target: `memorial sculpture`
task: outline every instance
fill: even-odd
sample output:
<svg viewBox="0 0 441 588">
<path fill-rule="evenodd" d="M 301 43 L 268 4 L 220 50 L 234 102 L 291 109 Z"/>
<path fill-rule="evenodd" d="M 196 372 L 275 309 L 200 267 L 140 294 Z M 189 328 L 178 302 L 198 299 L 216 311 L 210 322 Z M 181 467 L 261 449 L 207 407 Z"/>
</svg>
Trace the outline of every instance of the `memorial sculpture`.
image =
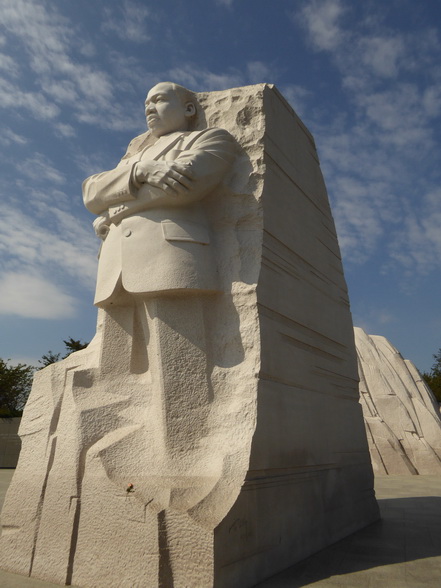
<svg viewBox="0 0 441 588">
<path fill-rule="evenodd" d="M 412 362 L 404 359 L 396 348 L 385 337 L 366 334 L 363 329 L 355 327 L 355 337 L 359 367 L 361 400 L 374 472 L 381 475 L 398 475 L 441 474 L 441 422 L 439 406 L 433 394 Z"/>
<path fill-rule="evenodd" d="M 64 584 L 83 586 L 129 586 L 173 588 L 246 588 L 378 518 L 368 449 L 358 397 L 356 359 L 351 318 L 332 216 L 311 135 L 274 87 L 263 85 L 197 94 L 167 81 L 150 89 L 146 101 L 147 132 L 133 140 L 117 168 L 90 177 L 83 183 L 84 204 L 97 217 L 93 224 L 101 241 L 95 302 L 98 307 L 97 333 L 89 347 L 37 373 L 21 426 L 22 453 L 3 508 L 0 564 L 3 569 Z"/>
</svg>

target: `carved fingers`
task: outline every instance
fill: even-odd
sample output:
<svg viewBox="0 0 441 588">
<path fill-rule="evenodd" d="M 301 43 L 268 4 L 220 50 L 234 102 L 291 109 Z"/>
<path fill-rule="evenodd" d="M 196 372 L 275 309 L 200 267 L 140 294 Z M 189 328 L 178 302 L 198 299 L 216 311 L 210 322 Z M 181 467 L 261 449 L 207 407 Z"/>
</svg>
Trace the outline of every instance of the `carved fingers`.
<svg viewBox="0 0 441 588">
<path fill-rule="evenodd" d="M 160 188 L 170 195 L 177 196 L 184 194 L 192 188 L 193 176 L 191 169 L 191 164 L 182 164 L 175 162 L 166 162 L 145 160 L 137 163 L 134 171 L 135 177 L 135 181 L 139 183 L 147 183 L 153 186 Z"/>
</svg>

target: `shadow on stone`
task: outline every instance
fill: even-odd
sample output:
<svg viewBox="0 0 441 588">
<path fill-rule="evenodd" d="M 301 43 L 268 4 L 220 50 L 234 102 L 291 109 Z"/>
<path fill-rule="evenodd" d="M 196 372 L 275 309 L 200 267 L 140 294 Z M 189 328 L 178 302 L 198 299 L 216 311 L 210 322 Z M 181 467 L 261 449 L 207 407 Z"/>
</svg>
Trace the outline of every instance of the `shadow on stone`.
<svg viewBox="0 0 441 588">
<path fill-rule="evenodd" d="M 435 496 L 422 497 L 383 499 L 378 500 L 382 519 L 336 543 L 261 583 L 257 584 L 254 588 L 300 588 L 323 581 L 323 585 L 330 585 L 325 580 L 333 577 L 360 573 L 384 566 L 394 566 L 394 578 L 400 575 L 399 565 L 417 560 L 441 557 L 441 497 Z M 369 584 L 361 582 L 348 583 L 342 578 L 342 586 L 364 586 Z M 440 576 L 433 575 L 432 579 L 433 583 L 428 582 L 427 586 L 436 586 Z M 430 562 L 425 562 L 429 578 L 431 577 Z M 334 578 L 332 586 L 341 584 Z"/>
</svg>

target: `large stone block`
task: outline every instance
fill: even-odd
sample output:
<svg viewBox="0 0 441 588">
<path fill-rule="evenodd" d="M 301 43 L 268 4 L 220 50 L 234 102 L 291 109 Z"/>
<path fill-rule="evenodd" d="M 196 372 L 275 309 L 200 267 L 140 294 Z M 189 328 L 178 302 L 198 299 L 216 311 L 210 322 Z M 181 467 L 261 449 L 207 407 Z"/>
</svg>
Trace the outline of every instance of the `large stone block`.
<svg viewBox="0 0 441 588">
<path fill-rule="evenodd" d="M 225 133 L 197 134 L 206 127 L 221 127 L 235 138 L 234 162 L 218 184 L 183 208 L 168 201 L 164 208 L 136 209 L 142 197 L 108 208 L 122 221 L 112 222 L 98 200 L 102 175 L 87 180 L 85 190 L 90 209 L 104 218 L 98 230 L 117 254 L 113 262 L 123 269 L 115 271 L 104 249 L 96 301 L 100 305 L 97 334 L 88 348 L 38 373 L 20 430 L 24 448 L 2 512 L 1 565 L 8 570 L 64 584 L 99 587 L 240 588 L 248 587 L 379 518 L 359 397 L 356 356 L 348 298 L 333 220 L 312 136 L 274 86 L 260 85 L 198 95 L 198 120 L 190 132 L 161 151 L 155 146 L 157 160 L 182 162 L 189 158 L 189 143 L 199 144 L 191 172 L 207 181 L 198 159 L 208 153 L 209 167 L 219 167 L 218 157 L 227 152 Z M 156 231 L 151 250 L 161 256 L 159 238 L 180 248 L 179 264 L 167 254 L 168 273 L 161 265 L 161 288 L 156 292 L 150 273 L 137 276 L 131 254 L 124 268 L 126 238 L 136 242 L 140 231 Z M 111 172 L 112 180 L 119 183 L 136 153 L 149 148 L 148 137 L 133 141 L 124 160 Z M 120 272 L 127 291 L 114 296 Z M 211 262 L 210 277 L 197 275 Z M 193 247 L 212 248 L 195 256 Z M 206 136 L 218 146 L 207 148 Z M 163 198 L 158 187 L 154 199 Z"/>
<path fill-rule="evenodd" d="M 275 88 L 267 86 L 261 89 L 262 110 L 265 115 L 262 142 L 265 170 L 261 182 L 262 246 L 256 296 L 261 347 L 257 392 L 257 420 L 251 448 L 249 469 L 240 494 L 233 507 L 214 532 L 215 586 L 235 587 L 250 586 L 369 523 L 379 517 L 372 489 L 373 480 L 359 401 L 357 369 L 348 297 L 333 220 L 312 136 Z"/>
</svg>

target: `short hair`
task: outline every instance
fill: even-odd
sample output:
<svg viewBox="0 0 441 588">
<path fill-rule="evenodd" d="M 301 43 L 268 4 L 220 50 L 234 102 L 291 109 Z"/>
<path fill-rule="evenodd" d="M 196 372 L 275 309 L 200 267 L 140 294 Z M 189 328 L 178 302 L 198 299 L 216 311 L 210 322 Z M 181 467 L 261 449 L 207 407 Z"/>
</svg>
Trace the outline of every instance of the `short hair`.
<svg viewBox="0 0 441 588">
<path fill-rule="evenodd" d="M 171 85 L 173 89 L 177 94 L 183 104 L 190 102 L 194 105 L 197 111 L 198 104 L 198 100 L 195 92 L 188 89 L 181 85 L 180 85 L 173 82 L 166 81 L 160 82 L 155 85 L 163 84 L 167 84 Z"/>
<path fill-rule="evenodd" d="M 168 81 L 159 82 L 152 87 L 152 88 L 162 84 L 167 84 L 171 86 L 173 90 L 178 96 L 181 102 L 185 106 L 188 102 L 192 103 L 195 108 L 195 114 L 189 118 L 189 126 L 188 130 L 195 130 L 199 123 L 197 122 L 200 120 L 201 116 L 202 109 L 199 103 L 196 93 L 188 89 L 181 85 Z"/>
</svg>

